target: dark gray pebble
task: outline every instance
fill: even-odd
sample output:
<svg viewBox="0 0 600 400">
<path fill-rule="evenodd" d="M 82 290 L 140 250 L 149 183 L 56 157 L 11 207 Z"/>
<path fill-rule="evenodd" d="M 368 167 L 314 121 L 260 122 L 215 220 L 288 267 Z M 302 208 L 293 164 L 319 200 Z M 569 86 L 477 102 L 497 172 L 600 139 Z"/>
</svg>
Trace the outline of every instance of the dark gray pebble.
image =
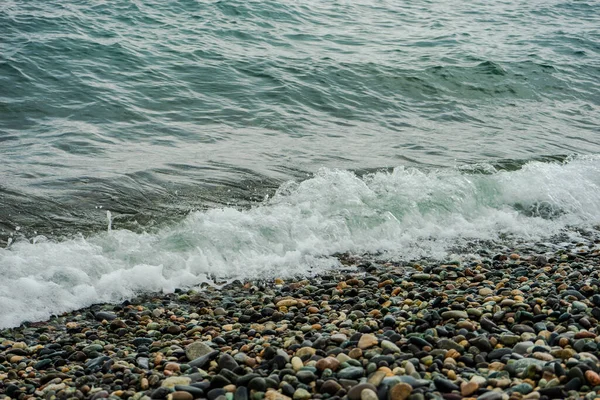
<svg viewBox="0 0 600 400">
<path fill-rule="evenodd" d="M 323 383 L 320 389 L 321 392 L 326 393 L 332 395 L 338 392 L 342 387 L 338 382 L 332 379 L 329 379 Z"/>
<path fill-rule="evenodd" d="M 166 399 L 167 397 L 172 391 L 170 388 L 162 387 L 158 388 L 152 392 L 151 397 L 153 399 Z"/>
<path fill-rule="evenodd" d="M 477 400 L 500 400 L 504 397 L 503 396 L 502 392 L 494 391 L 489 391 L 485 393 L 484 393 L 477 397 Z"/>
<path fill-rule="evenodd" d="M 213 389 L 208 392 L 207 395 L 208 400 L 215 400 L 220 396 L 224 396 L 226 395 L 226 391 L 224 389 L 220 388 L 215 388 L 217 389 Z"/>
<path fill-rule="evenodd" d="M 496 360 L 500 360 L 503 356 L 512 354 L 512 350 L 508 348 L 498 348 L 500 349 L 495 349 L 488 353 L 487 359 L 490 361 Z"/>
<path fill-rule="evenodd" d="M 188 363 L 191 367 L 203 368 L 205 365 L 211 361 L 216 358 L 219 353 L 219 351 L 218 350 L 214 350 L 210 352 L 193 360 Z"/>
<path fill-rule="evenodd" d="M 563 399 L 567 396 L 564 390 L 564 386 L 555 386 L 557 387 L 543 388 L 538 390 L 541 396 L 546 396 L 547 398 L 554 399 Z"/>
<path fill-rule="evenodd" d="M 216 388 L 221 388 L 228 385 L 232 383 L 230 380 L 220 374 L 218 374 L 213 376 L 210 383 L 210 387 L 211 389 Z"/>
<path fill-rule="evenodd" d="M 94 316 L 96 320 L 100 321 L 104 320 L 111 321 L 117 318 L 117 315 L 113 313 L 100 311 L 102 312 L 96 312 Z"/>
<path fill-rule="evenodd" d="M 248 398 L 248 391 L 246 387 L 240 386 L 241 387 L 237 387 L 235 392 L 234 395 L 234 400 L 247 400 Z"/>
<path fill-rule="evenodd" d="M 263 392 L 267 390 L 267 384 L 265 379 L 261 377 L 254 377 L 248 384 L 248 388 L 252 390 Z"/>
<path fill-rule="evenodd" d="M 448 379 L 440 378 L 434 378 L 433 382 L 435 386 L 439 391 L 444 393 L 451 392 L 455 390 L 459 390 L 459 387 Z"/>
<path fill-rule="evenodd" d="M 364 376 L 365 370 L 361 367 L 347 367 L 337 372 L 337 374 L 338 378 L 343 379 L 358 379 Z"/>
<path fill-rule="evenodd" d="M 349 400 L 360 400 L 361 398 L 361 392 L 366 389 L 369 389 L 375 391 L 373 392 L 377 392 L 377 388 L 373 385 L 369 383 L 361 383 L 349 389 L 347 394 Z"/>
<path fill-rule="evenodd" d="M 219 357 L 218 364 L 219 368 L 223 369 L 224 368 L 231 370 L 234 370 L 238 365 L 237 363 L 231 355 L 224 353 Z"/>
<path fill-rule="evenodd" d="M 183 385 L 177 385 L 173 388 L 177 391 L 184 391 L 191 394 L 196 398 L 203 397 L 205 392 L 201 389 L 193 386 Z"/>
<path fill-rule="evenodd" d="M 290 384 L 286 382 L 285 382 L 281 384 L 282 395 L 283 394 L 289 397 L 292 397 L 295 391 L 295 388 Z"/>
<path fill-rule="evenodd" d="M 576 377 L 574 377 L 565 384 L 564 389 L 566 391 L 576 390 L 578 391 L 581 387 L 583 383 L 580 378 Z"/>
</svg>

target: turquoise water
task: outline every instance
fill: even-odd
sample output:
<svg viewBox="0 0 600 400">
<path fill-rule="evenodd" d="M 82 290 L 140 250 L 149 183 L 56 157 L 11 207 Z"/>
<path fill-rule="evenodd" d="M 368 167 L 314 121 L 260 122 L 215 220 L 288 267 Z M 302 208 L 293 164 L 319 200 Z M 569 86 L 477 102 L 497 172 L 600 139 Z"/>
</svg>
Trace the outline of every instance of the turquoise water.
<svg viewBox="0 0 600 400">
<path fill-rule="evenodd" d="M 296 272 L 309 273 L 335 266 L 334 252 L 382 253 L 390 257 L 444 256 L 473 238 L 495 242 L 541 240 L 549 234 L 589 230 L 600 222 L 600 5 L 595 1 L 410 2 L 400 1 L 68 1 L 1 1 L 0 6 L 0 247 L 0 299 L 16 301 L 9 325 L 98 301 L 114 301 L 142 290 L 165 290 L 198 284 L 209 274 L 225 277 L 268 277 Z M 26 312 L 17 306 L 24 300 L 12 297 L 17 286 L 22 293 L 40 293 Z"/>
</svg>

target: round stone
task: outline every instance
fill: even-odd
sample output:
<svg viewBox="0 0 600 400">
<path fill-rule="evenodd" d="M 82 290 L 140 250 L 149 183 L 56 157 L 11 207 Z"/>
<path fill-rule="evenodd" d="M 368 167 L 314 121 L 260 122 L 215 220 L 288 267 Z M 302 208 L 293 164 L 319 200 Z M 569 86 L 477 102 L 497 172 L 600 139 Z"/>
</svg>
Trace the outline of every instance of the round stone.
<svg viewBox="0 0 600 400">
<path fill-rule="evenodd" d="M 409 384 L 405 383 L 399 383 L 395 385 L 389 390 L 389 399 L 392 400 L 403 400 L 407 399 L 410 395 L 413 389 Z"/>
</svg>

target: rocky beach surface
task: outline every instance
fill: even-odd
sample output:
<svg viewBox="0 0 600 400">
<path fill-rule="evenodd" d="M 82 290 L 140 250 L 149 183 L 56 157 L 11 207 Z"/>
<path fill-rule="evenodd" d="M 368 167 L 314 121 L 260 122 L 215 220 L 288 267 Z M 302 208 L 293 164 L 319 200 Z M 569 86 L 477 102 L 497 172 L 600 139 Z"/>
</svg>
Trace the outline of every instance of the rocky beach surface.
<svg viewBox="0 0 600 400">
<path fill-rule="evenodd" d="M 181 290 L 171 294 L 144 295 L 117 305 L 102 304 L 0 332 L 0 399 L 169 399 L 180 400 L 311 399 L 389 400 L 454 399 L 468 398 L 480 400 L 521 399 L 600 399 L 600 248 L 596 239 L 559 245 L 481 251 L 472 256 L 444 262 L 423 261 L 407 263 L 382 262 L 344 255 L 339 257 L 344 269 L 308 279 L 234 282 L 218 287 L 208 286 L 195 290 Z"/>
</svg>

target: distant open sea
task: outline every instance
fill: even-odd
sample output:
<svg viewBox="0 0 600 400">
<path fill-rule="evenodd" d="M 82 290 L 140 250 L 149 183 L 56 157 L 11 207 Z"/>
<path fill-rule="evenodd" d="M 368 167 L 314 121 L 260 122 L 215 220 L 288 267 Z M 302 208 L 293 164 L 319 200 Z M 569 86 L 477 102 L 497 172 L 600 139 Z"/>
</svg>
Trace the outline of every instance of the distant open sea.
<svg viewBox="0 0 600 400">
<path fill-rule="evenodd" d="M 2 0 L 0 12 L 0 329 L 100 302 L 116 302 L 142 292 L 197 286 L 210 279 L 274 278 L 316 274 L 339 266 L 335 253 L 361 254 L 382 259 L 450 258 L 518 243 L 558 244 L 597 232 L 600 221 L 600 1 L 414 1 L 388 0 L 316 1 L 262 0 L 96 1 Z"/>
</svg>

